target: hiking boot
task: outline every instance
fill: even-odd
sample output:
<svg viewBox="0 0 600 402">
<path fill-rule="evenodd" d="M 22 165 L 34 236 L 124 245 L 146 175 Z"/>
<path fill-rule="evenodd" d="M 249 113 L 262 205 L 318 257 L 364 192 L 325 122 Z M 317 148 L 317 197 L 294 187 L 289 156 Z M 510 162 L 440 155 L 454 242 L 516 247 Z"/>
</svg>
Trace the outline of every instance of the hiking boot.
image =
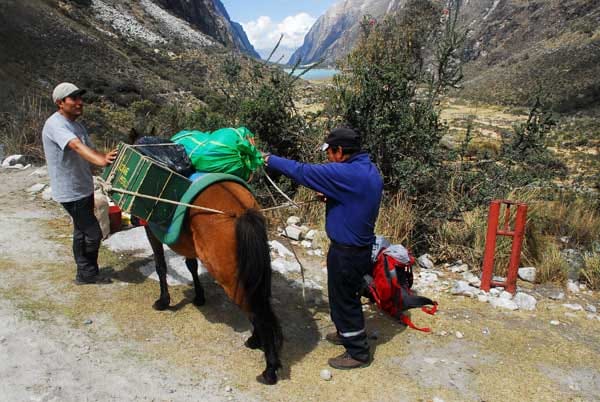
<svg viewBox="0 0 600 402">
<path fill-rule="evenodd" d="M 73 282 L 77 285 L 99 284 L 108 284 L 112 283 L 112 279 L 109 277 L 104 276 L 100 275 L 97 275 L 90 278 L 84 278 L 76 277 L 75 281 Z"/>
<path fill-rule="evenodd" d="M 370 364 L 370 358 L 365 361 L 358 360 L 353 358 L 348 352 L 345 352 L 339 356 L 328 360 L 328 364 L 333 368 L 343 370 L 348 370 L 350 369 L 368 367 Z"/>
<path fill-rule="evenodd" d="M 337 331 L 329 333 L 325 336 L 325 338 L 326 340 L 335 345 L 343 345 L 343 341 L 342 338 Z"/>
</svg>

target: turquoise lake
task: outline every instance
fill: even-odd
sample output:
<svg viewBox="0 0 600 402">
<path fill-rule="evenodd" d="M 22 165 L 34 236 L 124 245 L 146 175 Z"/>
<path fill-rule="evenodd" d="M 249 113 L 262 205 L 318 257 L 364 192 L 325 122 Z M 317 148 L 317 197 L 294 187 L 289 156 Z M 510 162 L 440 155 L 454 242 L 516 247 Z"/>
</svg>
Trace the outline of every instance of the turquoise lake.
<svg viewBox="0 0 600 402">
<path fill-rule="evenodd" d="M 304 79 L 309 80 L 317 80 L 326 79 L 330 78 L 339 73 L 339 70 L 333 69 L 320 69 L 316 68 L 309 71 L 301 77 Z M 304 69 L 296 69 L 293 75 L 299 75 Z M 290 74 L 291 69 L 287 68 L 283 70 Z"/>
</svg>

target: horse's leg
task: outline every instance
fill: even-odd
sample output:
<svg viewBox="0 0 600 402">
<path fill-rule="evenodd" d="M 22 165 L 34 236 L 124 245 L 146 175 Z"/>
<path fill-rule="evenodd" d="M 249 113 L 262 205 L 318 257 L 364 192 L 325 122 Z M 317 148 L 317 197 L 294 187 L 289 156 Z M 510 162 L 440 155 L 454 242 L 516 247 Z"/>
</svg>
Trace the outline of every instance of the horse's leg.
<svg viewBox="0 0 600 402">
<path fill-rule="evenodd" d="M 159 279 L 160 287 L 160 297 L 154 302 L 153 307 L 156 310 L 164 310 L 168 308 L 170 303 L 170 296 L 168 291 L 167 276 L 167 270 L 166 261 L 165 261 L 163 244 L 154 236 L 148 226 L 145 226 L 146 234 L 154 254 L 156 271 Z"/>
<path fill-rule="evenodd" d="M 261 349 L 263 345 L 258 332 L 257 333 L 256 326 L 253 320 L 251 320 L 253 328 L 251 336 L 245 341 L 244 345 L 250 349 Z"/>
<path fill-rule="evenodd" d="M 199 280 L 198 273 L 198 262 L 196 259 L 186 258 L 185 261 L 187 267 L 192 276 L 194 284 L 195 290 L 195 297 L 193 303 L 197 306 L 201 306 L 205 304 L 205 300 L 204 291 L 202 286 Z"/>
</svg>

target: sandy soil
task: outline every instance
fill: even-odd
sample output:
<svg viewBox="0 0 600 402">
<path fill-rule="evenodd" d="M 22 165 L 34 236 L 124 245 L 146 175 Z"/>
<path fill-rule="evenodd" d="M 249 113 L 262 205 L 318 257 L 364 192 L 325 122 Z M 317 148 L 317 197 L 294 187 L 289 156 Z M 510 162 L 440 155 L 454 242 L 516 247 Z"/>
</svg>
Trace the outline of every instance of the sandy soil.
<svg viewBox="0 0 600 402">
<path fill-rule="evenodd" d="M 254 381 L 264 365 L 262 353 L 242 347 L 251 330 L 245 317 L 206 274 L 201 276 L 208 303 L 199 308 L 190 303 L 194 292 L 187 284 L 171 286 L 172 309 L 160 313 L 150 308 L 158 293 L 158 284 L 143 273 L 151 258 L 134 252 L 101 250 L 101 265 L 112 272 L 114 284 L 102 286 L 75 286 L 72 282 L 74 271 L 70 248 L 70 222 L 58 205 L 27 193 L 26 189 L 38 182 L 48 181 L 27 171 L 0 171 L 0 316 L 0 400 L 12 401 L 214 401 L 218 400 L 317 401 L 524 401 L 600 400 L 600 321 L 597 314 L 567 309 L 563 303 L 599 306 L 598 293 L 567 294 L 566 300 L 554 301 L 544 296 L 553 288 L 529 288 L 539 301 L 535 312 L 497 310 L 474 299 L 451 296 L 447 290 L 454 278 L 448 271 L 439 285 L 423 293 L 440 301 L 441 310 L 434 318 L 416 310 L 411 316 L 417 324 L 433 327 L 432 335 L 407 329 L 365 305 L 375 358 L 371 367 L 349 371 L 334 371 L 331 381 L 321 380 L 319 372 L 327 368 L 326 360 L 343 350 L 322 340 L 332 328 L 327 309 L 322 258 L 301 254 L 311 285 L 303 302 L 298 273 L 275 274 L 273 294 L 275 309 L 282 322 L 286 341 L 282 356 L 284 366 L 279 384 L 268 388 Z"/>
</svg>

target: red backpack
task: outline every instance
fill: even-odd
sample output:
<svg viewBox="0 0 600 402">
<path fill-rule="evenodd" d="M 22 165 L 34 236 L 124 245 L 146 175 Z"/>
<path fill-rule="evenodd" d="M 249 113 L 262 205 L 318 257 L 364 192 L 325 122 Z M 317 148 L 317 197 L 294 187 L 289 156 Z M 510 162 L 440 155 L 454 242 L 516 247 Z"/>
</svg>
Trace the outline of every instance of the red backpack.
<svg viewBox="0 0 600 402">
<path fill-rule="evenodd" d="M 425 313 L 433 315 L 437 310 L 437 302 L 425 297 L 416 295 L 410 290 L 413 284 L 413 272 L 412 267 L 415 261 L 414 257 L 402 246 L 391 246 L 402 250 L 404 262 L 394 257 L 391 248 L 385 248 L 380 251 L 374 264 L 372 276 L 366 275 L 368 297 L 377 304 L 379 308 L 411 328 L 425 332 L 431 332 L 430 328 L 420 328 L 415 326 L 407 315 L 402 312 L 419 306 Z M 431 304 L 432 308 L 424 307 Z"/>
</svg>

